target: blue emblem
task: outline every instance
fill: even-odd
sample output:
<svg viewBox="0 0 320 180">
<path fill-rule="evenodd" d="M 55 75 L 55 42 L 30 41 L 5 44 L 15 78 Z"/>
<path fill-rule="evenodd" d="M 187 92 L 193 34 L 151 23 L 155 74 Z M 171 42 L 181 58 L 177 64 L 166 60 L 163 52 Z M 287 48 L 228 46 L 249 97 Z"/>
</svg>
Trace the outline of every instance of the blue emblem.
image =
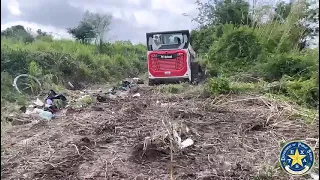
<svg viewBox="0 0 320 180">
<path fill-rule="evenodd" d="M 280 156 L 280 163 L 283 170 L 290 174 L 295 175 L 302 175 L 306 173 L 311 169 L 314 164 L 314 153 L 310 146 L 305 143 L 298 141 L 292 141 L 294 142 L 290 142 L 283 147 Z"/>
</svg>

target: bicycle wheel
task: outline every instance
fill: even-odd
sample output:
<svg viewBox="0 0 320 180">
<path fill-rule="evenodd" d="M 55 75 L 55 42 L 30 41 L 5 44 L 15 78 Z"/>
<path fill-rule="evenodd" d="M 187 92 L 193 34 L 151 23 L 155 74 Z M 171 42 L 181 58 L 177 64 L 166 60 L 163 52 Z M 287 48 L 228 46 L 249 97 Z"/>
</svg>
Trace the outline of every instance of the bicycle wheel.
<svg viewBox="0 0 320 180">
<path fill-rule="evenodd" d="M 30 75 L 26 74 L 22 74 L 18 76 L 14 79 L 13 85 L 18 92 L 22 94 L 34 95 L 38 95 L 41 91 L 41 85 L 40 81 L 36 78 Z"/>
</svg>

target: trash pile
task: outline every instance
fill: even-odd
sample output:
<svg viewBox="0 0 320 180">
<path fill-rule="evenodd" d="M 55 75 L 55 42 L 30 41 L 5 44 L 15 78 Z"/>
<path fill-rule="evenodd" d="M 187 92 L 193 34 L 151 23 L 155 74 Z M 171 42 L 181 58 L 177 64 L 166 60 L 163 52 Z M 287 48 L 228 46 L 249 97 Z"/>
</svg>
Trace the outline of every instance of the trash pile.
<svg viewBox="0 0 320 180">
<path fill-rule="evenodd" d="M 42 119 L 50 120 L 55 117 L 59 111 L 67 106 L 67 98 L 62 94 L 57 93 L 53 90 L 50 90 L 47 96 L 43 101 L 37 98 L 37 100 L 27 107 L 21 107 L 20 110 L 21 111 L 28 115 L 39 115 Z M 105 102 L 109 99 L 122 98 L 126 98 L 130 92 L 132 95 L 132 97 L 139 97 L 141 93 L 138 93 L 139 88 L 138 84 L 142 84 L 144 83 L 141 79 L 137 78 L 133 78 L 131 79 L 126 79 L 121 82 L 120 86 L 111 88 L 105 95 L 97 94 L 93 94 L 98 102 Z M 90 97 L 92 97 L 91 93 L 88 94 L 84 92 L 84 95 L 80 98 L 75 101 L 83 101 L 86 103 L 91 103 L 92 101 Z M 80 106 L 83 107 L 83 105 Z M 72 104 L 72 99 L 71 102 Z"/>
<path fill-rule="evenodd" d="M 54 90 L 50 90 L 46 98 L 45 99 L 45 103 L 38 98 L 37 99 L 33 104 L 29 105 L 28 108 L 24 106 L 19 109 L 26 114 L 30 115 L 34 115 L 37 114 L 41 117 L 46 120 L 50 120 L 55 117 L 58 111 L 63 108 L 67 106 L 67 98 L 62 94 L 57 94 Z"/>
<path fill-rule="evenodd" d="M 144 84 L 144 83 L 141 79 L 137 78 L 132 78 L 131 82 L 130 80 L 123 80 L 120 86 L 118 87 L 114 87 L 109 90 L 109 93 L 114 94 L 118 91 L 128 91 L 134 88 L 135 86 L 136 88 L 138 84 Z"/>
<path fill-rule="evenodd" d="M 107 95 L 108 96 L 96 95 L 97 101 L 101 102 L 105 102 L 108 99 L 124 98 L 128 96 L 129 93 L 133 94 L 132 97 L 140 97 L 140 93 L 138 93 L 139 89 L 139 84 L 144 84 L 144 83 L 141 79 L 137 78 L 131 78 L 133 79 L 128 80 L 130 79 L 123 80 L 119 86 L 117 87 L 113 87 L 106 93 Z"/>
</svg>

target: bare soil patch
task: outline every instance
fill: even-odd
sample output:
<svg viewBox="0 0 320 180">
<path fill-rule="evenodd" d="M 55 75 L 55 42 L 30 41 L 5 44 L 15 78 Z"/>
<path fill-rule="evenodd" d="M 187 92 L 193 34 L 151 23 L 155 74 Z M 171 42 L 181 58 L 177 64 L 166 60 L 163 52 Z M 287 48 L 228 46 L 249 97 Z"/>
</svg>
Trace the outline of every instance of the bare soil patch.
<svg viewBox="0 0 320 180">
<path fill-rule="evenodd" d="M 190 98 L 190 94 L 171 95 L 158 93 L 152 87 L 140 87 L 139 92 L 141 97 L 129 97 L 124 99 L 108 100 L 103 103 L 97 102 L 82 110 L 66 109 L 60 118 L 47 122 L 41 121 L 13 126 L 2 138 L 1 179 L 38 179 L 49 180 L 85 179 L 89 180 L 110 179 L 110 180 L 131 179 L 143 180 L 170 179 L 170 167 L 173 166 L 173 176 L 177 179 L 185 180 L 190 179 L 253 179 L 259 177 L 269 179 L 289 179 L 288 175 L 282 172 L 278 165 L 278 159 L 281 148 L 281 143 L 296 139 L 305 140 L 311 145 L 315 145 L 314 139 L 319 139 L 319 124 L 309 126 L 298 118 L 289 121 L 282 107 L 250 97 L 228 97 L 218 104 L 214 98 L 206 98 L 199 96 Z M 173 161 L 170 160 L 170 144 L 167 139 L 155 138 L 160 137 L 167 131 L 162 122 L 169 122 L 179 124 L 180 129 L 188 129 L 187 133 L 181 132 L 181 138 L 184 139 L 188 137 L 194 140 L 194 145 L 181 150 L 173 150 Z M 268 165 L 272 167 L 270 176 L 266 175 L 264 168 Z M 146 146 L 146 137 L 150 137 L 154 139 Z M 315 151 L 318 162 L 318 147 Z M 253 98 L 248 100 L 239 99 Z M 303 177 L 299 179 L 307 179 Z"/>
</svg>

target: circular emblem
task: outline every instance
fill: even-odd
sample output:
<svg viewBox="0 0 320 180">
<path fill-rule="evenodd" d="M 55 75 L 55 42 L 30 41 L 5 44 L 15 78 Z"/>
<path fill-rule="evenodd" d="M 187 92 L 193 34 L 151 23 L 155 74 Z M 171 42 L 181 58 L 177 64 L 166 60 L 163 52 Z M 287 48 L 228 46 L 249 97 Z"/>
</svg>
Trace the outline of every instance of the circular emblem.
<svg viewBox="0 0 320 180">
<path fill-rule="evenodd" d="M 314 153 L 310 146 L 305 143 L 297 141 L 292 141 L 294 142 L 290 142 L 283 147 L 281 152 L 280 159 L 280 163 L 282 168 L 288 173 L 294 175 L 302 175 L 308 172 L 312 167 L 314 163 Z"/>
</svg>

